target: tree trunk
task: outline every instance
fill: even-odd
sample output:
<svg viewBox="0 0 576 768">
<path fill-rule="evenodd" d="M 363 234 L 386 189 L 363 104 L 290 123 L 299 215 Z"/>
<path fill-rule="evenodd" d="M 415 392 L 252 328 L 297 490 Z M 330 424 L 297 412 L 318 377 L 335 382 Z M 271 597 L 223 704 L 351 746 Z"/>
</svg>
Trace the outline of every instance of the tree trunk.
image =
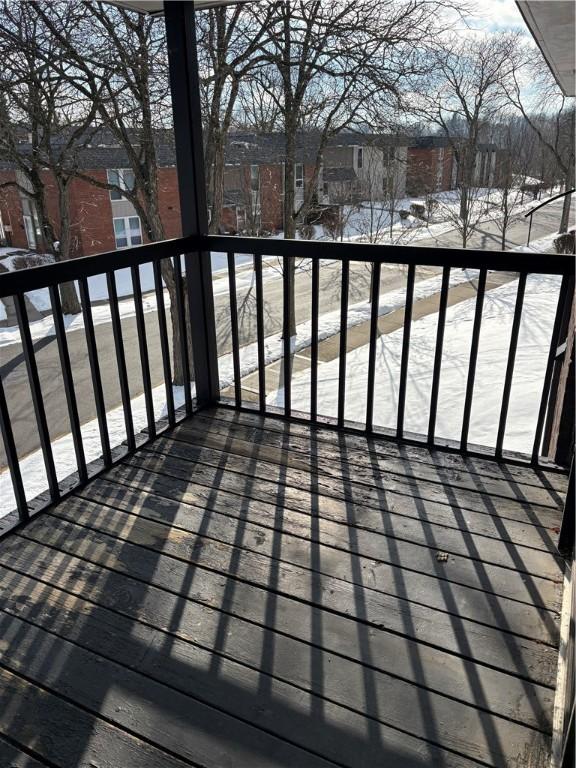
<svg viewBox="0 0 576 768">
<path fill-rule="evenodd" d="M 570 215 L 571 203 L 572 194 L 568 194 L 564 197 L 562 213 L 559 231 L 561 233 L 567 233 Z M 569 165 L 568 172 L 565 184 L 565 191 L 571 190 L 574 182 L 574 171 L 573 158 Z"/>
<path fill-rule="evenodd" d="M 211 216 L 209 230 L 210 234 L 218 234 L 221 222 L 222 212 L 224 200 L 224 179 L 225 157 L 225 140 L 221 133 L 215 139 L 215 146 L 213 158 L 211 200 Z"/>
<path fill-rule="evenodd" d="M 177 305 L 177 287 L 172 259 L 163 259 L 161 263 L 161 272 L 163 281 L 169 294 L 170 306 L 170 314 L 172 337 L 172 383 L 177 386 L 184 386 L 184 369 L 181 351 L 181 335 Z M 148 202 L 149 218 L 151 239 L 156 241 L 165 239 L 164 229 L 156 203 L 158 197 L 154 194 Z M 192 339 L 185 297 L 184 295 L 183 300 L 187 322 L 188 340 Z M 192 377 L 193 365 L 190 372 Z"/>
<path fill-rule="evenodd" d="M 60 219 L 60 245 L 58 249 L 54 248 L 54 243 L 52 243 L 56 259 L 60 261 L 68 260 L 70 257 L 71 243 L 69 194 L 69 179 L 56 177 L 56 181 L 58 188 L 58 196 Z M 60 293 L 62 308 L 64 314 L 79 314 L 81 311 L 81 306 L 77 295 L 75 286 L 73 282 L 68 282 L 60 285 Z"/>
</svg>

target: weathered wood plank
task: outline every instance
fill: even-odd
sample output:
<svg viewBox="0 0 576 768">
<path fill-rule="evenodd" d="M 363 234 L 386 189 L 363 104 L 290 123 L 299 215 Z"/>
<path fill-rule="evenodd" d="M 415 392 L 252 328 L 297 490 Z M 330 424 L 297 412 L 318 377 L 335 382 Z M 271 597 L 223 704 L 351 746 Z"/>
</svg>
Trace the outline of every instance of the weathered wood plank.
<svg viewBox="0 0 576 768">
<path fill-rule="evenodd" d="M 197 583 L 190 571 L 190 562 L 228 576 L 223 585 L 222 599 L 238 578 L 264 590 L 271 589 L 284 595 L 361 621 L 376 628 L 398 633 L 536 682 L 552 686 L 555 675 L 556 653 L 555 648 L 418 605 L 401 601 L 387 595 L 351 585 L 277 561 L 262 561 L 253 554 L 236 549 L 233 562 L 224 545 L 206 539 L 190 553 L 190 561 L 184 562 L 73 524 L 44 516 L 22 529 L 21 536 L 56 547 L 115 569 L 119 560 L 123 569 L 129 562 L 132 576 L 140 572 L 146 580 L 157 579 L 151 561 L 158 572 L 161 562 L 167 571 L 174 589 L 174 576 L 178 573 L 177 584 Z M 272 598 L 262 595 L 258 598 L 265 604 Z M 193 574 L 200 576 L 197 567 Z"/>
<path fill-rule="evenodd" d="M 226 408 L 216 408 L 202 411 L 202 415 L 232 424 L 236 423 L 258 427 L 266 430 L 303 437 L 318 442 L 327 443 L 340 448 L 353 449 L 398 459 L 410 461 L 506 481 L 514 481 L 546 488 L 565 494 L 567 486 L 567 477 L 564 473 L 506 463 L 460 455 L 460 454 L 397 443 L 393 440 L 370 438 L 325 428 L 293 422 L 288 423 L 272 416 L 264 417 L 256 413 L 239 412 Z"/>
<path fill-rule="evenodd" d="M 211 547 L 213 541 L 226 547 L 223 551 L 230 562 L 238 557 L 234 547 L 253 553 L 252 561 L 261 565 L 263 572 L 275 566 L 267 560 L 272 558 L 356 585 L 468 619 L 552 645 L 558 646 L 558 616 L 547 610 L 453 583 L 449 579 L 450 565 L 442 576 L 439 562 L 437 575 L 430 576 L 407 569 L 399 569 L 356 554 L 343 557 L 341 552 L 319 544 L 311 548 L 310 542 L 281 532 L 272 533 L 246 521 L 223 516 L 211 510 L 208 521 L 205 512 L 191 508 L 187 510 L 184 527 L 177 527 L 174 520 L 174 506 L 165 506 L 165 500 L 155 496 L 130 493 L 112 496 L 103 494 L 100 499 L 89 488 L 81 498 L 69 498 L 51 512 L 54 516 L 187 560 L 196 550 Z M 164 515 L 154 520 L 149 517 L 162 510 Z"/>
<path fill-rule="evenodd" d="M 419 490 L 422 482 L 431 482 L 478 493 L 486 493 L 491 496 L 514 499 L 559 509 L 562 501 L 558 493 L 552 489 L 506 480 L 483 477 L 466 471 L 447 468 L 440 465 L 432 466 L 404 459 L 398 459 L 352 448 L 344 448 L 294 435 L 288 430 L 284 433 L 251 426 L 239 422 L 223 421 L 200 414 L 185 422 L 169 434 L 176 439 L 183 435 L 191 442 L 197 441 L 201 445 L 220 447 L 217 439 L 225 439 L 228 452 L 237 452 L 236 441 L 262 446 L 282 452 L 281 457 L 287 452 L 304 458 L 315 470 L 331 474 L 340 475 L 375 486 L 383 474 L 387 478 L 391 475 Z"/>
<path fill-rule="evenodd" d="M 0 737 L 0 766 L 7 768 L 47 768 L 47 763 L 41 762 L 37 759 L 31 756 L 15 746 L 4 738 Z"/>
<path fill-rule="evenodd" d="M 388 473 L 384 476 L 377 472 L 355 469 L 351 478 L 341 457 L 336 465 L 316 462 L 302 455 L 272 447 L 264 446 L 208 433 L 203 437 L 201 431 L 191 431 L 185 426 L 175 428 L 170 437 L 158 441 L 149 449 L 164 452 L 172 439 L 173 447 L 169 449 L 170 454 L 182 455 L 175 446 L 180 442 L 189 449 L 190 460 L 214 462 L 224 453 L 230 456 L 230 467 L 245 471 L 246 461 L 258 461 L 258 471 L 268 474 L 271 468 L 279 482 L 298 485 L 311 482 L 311 477 L 317 478 L 320 485 L 331 493 L 361 495 L 370 503 L 381 503 L 382 499 L 401 495 L 448 505 L 458 510 L 473 511 L 521 520 L 539 526 L 552 527 L 558 525 L 561 519 L 561 510 L 508 498 L 493 498 L 485 494 L 426 481 L 413 481 L 408 478 Z"/>
<path fill-rule="evenodd" d="M 366 683 L 370 681 L 372 691 L 386 692 L 391 678 L 414 684 L 422 701 L 435 694 L 550 732 L 554 690 L 522 681 L 493 669 L 479 667 L 471 662 L 391 634 L 360 626 L 351 621 L 279 596 L 274 601 L 274 629 L 266 628 L 266 604 L 251 587 L 238 583 L 223 606 L 230 614 L 211 607 L 211 589 L 222 591 L 222 580 L 210 572 L 194 574 L 193 601 L 153 586 L 146 586 L 130 577 L 60 553 L 54 559 L 46 556 L 47 548 L 29 543 L 34 560 L 30 568 L 38 580 L 39 587 L 29 587 L 32 578 L 6 568 L 1 570 L 0 595 L 8 610 L 30 612 L 33 619 L 47 611 L 49 619 L 57 622 L 62 613 L 43 607 L 51 589 L 56 588 L 90 601 L 87 612 L 107 608 L 135 623 L 142 623 L 237 662 L 346 706 L 357 700 L 360 712 L 366 709 Z M 17 557 L 16 566 L 25 558 Z"/>
<path fill-rule="evenodd" d="M 313 513 L 285 507 L 281 515 L 277 515 L 277 505 L 235 493 L 224 488 L 221 481 L 217 488 L 151 471 L 149 458 L 146 469 L 121 463 L 106 473 L 105 477 L 90 486 L 96 488 L 98 482 L 107 482 L 106 478 L 125 487 L 112 492 L 112 498 L 126 492 L 126 488 L 137 488 L 201 508 L 243 517 L 275 530 L 283 530 L 314 541 L 318 540 L 346 551 L 356 552 L 399 565 L 412 563 L 418 571 L 437 573 L 437 552 L 447 552 L 471 561 L 469 566 L 483 584 L 488 577 L 491 585 L 498 583 L 498 592 L 502 583 L 491 570 L 491 564 L 504 567 L 504 595 L 557 609 L 555 598 L 561 579 L 561 563 L 559 558 L 547 552 L 458 530 L 419 519 L 395 515 L 384 515 L 376 511 L 365 510 L 360 521 L 354 519 L 348 524 L 346 511 L 353 505 L 342 505 L 342 510 L 333 504 L 326 505 L 320 496 Z M 509 568 L 519 573 L 518 579 L 511 576 Z"/>
<path fill-rule="evenodd" d="M 0 646 L 4 666 L 14 673 L 25 674 L 29 680 L 71 700 L 76 704 L 130 732 L 151 741 L 160 748 L 204 768 L 241 765 L 278 767 L 282 766 L 326 768 L 333 763 L 263 731 L 246 721 L 241 721 L 117 663 L 70 643 L 18 618 L 4 614 L 3 630 L 0 634 Z M 57 662 L 51 660 L 55 644 L 57 648 Z M 141 654 L 146 653 L 146 647 L 141 647 Z M 224 685 L 223 681 L 212 681 Z"/>
<path fill-rule="evenodd" d="M 182 761 L 77 707 L 0 666 L 0 732 L 31 750 L 42 759 L 60 768 L 77 768 L 81 766 L 121 766 L 125 768 L 190 768 L 190 763 Z"/>
<path fill-rule="evenodd" d="M 440 741 L 445 747 L 498 766 L 508 764 L 523 751 L 527 743 L 541 742 L 547 748 L 549 738 L 543 735 L 536 737 L 526 728 L 446 698 L 431 694 L 397 680 L 370 672 L 371 695 L 367 696 L 366 671 L 350 662 L 323 668 L 323 698 L 303 693 L 301 689 L 279 681 L 263 679 L 259 671 L 215 655 L 197 646 L 171 637 L 102 608 L 97 608 L 61 591 L 42 592 L 43 612 L 23 609 L 13 595 L 1 608 L 86 649 L 233 715 L 249 716 L 254 725 L 344 765 L 376 765 L 385 760 L 402 759 L 402 765 L 422 764 L 423 751 L 432 763 L 440 759 L 452 762 L 445 751 L 434 748 L 427 740 Z M 365 714 L 376 720 L 367 739 Z M 347 700 L 349 710 L 333 704 L 334 697 Z M 30 592 L 43 588 L 38 582 L 36 587 L 28 585 Z M 425 744 L 409 735 L 405 731 L 417 734 Z"/>
<path fill-rule="evenodd" d="M 127 465 L 198 483 L 215 490 L 221 489 L 281 507 L 347 522 L 348 526 L 360 526 L 384 532 L 388 523 L 394 525 L 397 517 L 416 519 L 458 530 L 468 534 L 478 534 L 542 550 L 549 556 L 551 549 L 551 532 L 528 523 L 499 518 L 495 516 L 453 509 L 446 505 L 415 499 L 411 497 L 386 495 L 386 499 L 376 502 L 366 499 L 362 491 L 357 493 L 328 491 L 313 475 L 295 485 L 279 485 L 274 479 L 274 473 L 270 471 L 268 478 L 263 477 L 266 473 L 262 464 L 255 479 L 256 461 L 252 465 L 253 473 L 228 471 L 230 464 L 235 464 L 227 454 L 221 454 L 220 466 L 192 462 L 173 454 L 187 452 L 176 449 L 169 455 L 153 451 L 141 451 L 122 462 Z M 172 446 L 182 446 L 175 441 L 170 441 Z M 171 450 L 168 443 L 165 450 Z"/>
</svg>

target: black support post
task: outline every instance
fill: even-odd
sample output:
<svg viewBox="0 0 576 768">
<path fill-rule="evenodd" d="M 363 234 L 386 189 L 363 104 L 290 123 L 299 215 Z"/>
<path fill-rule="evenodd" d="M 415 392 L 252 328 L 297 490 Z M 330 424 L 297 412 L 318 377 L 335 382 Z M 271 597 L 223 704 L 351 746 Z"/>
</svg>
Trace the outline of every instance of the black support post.
<svg viewBox="0 0 576 768">
<path fill-rule="evenodd" d="M 207 235 L 208 227 L 199 82 L 197 62 L 194 7 L 192 2 L 173 1 L 164 5 L 173 111 L 175 142 L 183 236 Z M 205 251 L 192 250 L 185 254 L 186 276 L 197 402 L 201 408 L 219 400 L 218 370 L 210 253 Z"/>
</svg>

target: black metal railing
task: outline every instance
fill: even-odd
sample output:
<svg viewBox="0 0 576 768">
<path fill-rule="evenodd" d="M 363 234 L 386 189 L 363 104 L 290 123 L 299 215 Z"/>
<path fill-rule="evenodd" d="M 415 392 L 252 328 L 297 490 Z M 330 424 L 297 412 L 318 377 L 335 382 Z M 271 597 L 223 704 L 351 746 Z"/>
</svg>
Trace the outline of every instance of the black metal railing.
<svg viewBox="0 0 576 768">
<path fill-rule="evenodd" d="M 540 462 L 543 434 L 557 349 L 560 343 L 560 321 L 574 294 L 574 264 L 572 258 L 553 254 L 522 254 L 453 249 L 434 249 L 413 247 L 218 236 L 204 236 L 199 246 L 207 251 L 227 253 L 229 269 L 232 356 L 234 361 L 234 408 L 255 407 L 243 402 L 240 376 L 236 289 L 235 254 L 252 255 L 256 286 L 256 298 L 259 394 L 258 409 L 261 413 L 314 422 L 320 421 L 318 405 L 318 365 L 319 267 L 322 262 L 341 262 L 339 349 L 336 418 L 321 417 L 322 423 L 378 436 L 499 459 Z M 503 451 L 528 274 L 561 275 L 556 315 L 543 377 L 540 403 L 535 419 L 534 441 L 521 455 Z M 478 446 L 469 444 L 470 422 L 474 397 L 481 328 L 488 273 L 513 273 L 518 283 L 495 446 Z M 436 425 L 446 317 L 451 271 L 458 268 L 478 270 L 474 319 L 471 337 L 460 440 L 456 441 L 437 438 Z M 427 431 L 426 435 L 408 433 L 405 427 L 405 415 L 410 353 L 415 277 L 416 267 L 441 267 L 442 272 Z M 402 265 L 407 268 L 402 346 L 398 384 L 398 398 L 395 429 L 374 428 L 375 383 L 380 274 L 382 264 Z M 354 262 L 363 262 L 372 267 L 367 385 L 364 422 L 360 424 L 345 421 L 346 387 L 347 318 L 350 282 L 350 265 Z M 289 327 L 292 308 L 294 271 L 289 262 L 296 259 L 308 261 L 311 275 L 310 404 L 308 412 L 294 412 L 292 400 L 292 351 Z M 282 410 L 266 404 L 266 375 L 264 367 L 262 260 L 276 256 L 282 266 L 283 294 L 282 338 L 283 342 L 282 377 L 284 405 Z"/>
<path fill-rule="evenodd" d="M 192 413 L 194 409 L 191 386 L 190 328 L 186 318 L 186 297 L 182 253 L 193 259 L 191 238 L 181 238 L 124 250 L 2 274 L 0 278 L 0 298 L 10 298 L 14 304 L 34 415 L 49 493 L 30 499 L 26 495 L 10 410 L 3 382 L 0 376 L 0 426 L 16 504 L 16 515 L 0 518 L 1 532 L 29 519 L 30 514 L 44 505 L 56 502 L 69 492 L 156 436 L 159 432 Z M 28 292 L 41 289 L 48 291 L 77 471 L 63 480 L 58 480 L 52 443 L 25 297 Z M 85 452 L 72 366 L 59 289 L 60 284 L 76 281 L 80 298 L 88 361 L 100 441 L 100 455 L 88 462 Z M 101 359 L 99 354 L 88 278 L 104 274 L 106 281 L 112 333 L 126 439 L 119 445 L 112 445 L 102 377 L 110 375 L 110 361 Z M 141 377 L 146 416 L 146 429 L 137 431 L 134 424 L 116 274 L 125 267 L 130 269 Z M 154 413 L 148 339 L 144 313 L 140 266 L 152 264 L 163 375 L 166 399 L 166 416 L 156 421 Z M 175 286 L 175 300 L 169 311 L 175 315 L 179 330 L 179 346 L 171 355 L 161 263 L 165 260 L 172 264 Z M 183 379 L 184 405 L 177 411 L 174 402 L 172 380 L 172 361 L 179 353 Z"/>
<path fill-rule="evenodd" d="M 507 253 L 324 242 L 207 236 L 182 238 L 0 275 L 0 298 L 13 297 L 48 491 L 33 500 L 26 496 L 9 403 L 0 379 L 0 426 L 18 514 L 0 520 L 0 532 L 28 519 L 30 514 L 59 499 L 198 408 L 217 403 L 310 423 L 321 423 L 334 428 L 492 458 L 538 463 L 561 331 L 561 320 L 574 292 L 574 266 L 572 258 L 548 254 L 524 256 Z M 534 441 L 524 458 L 503 450 L 528 273 L 562 276 L 557 309 L 543 380 Z M 511 272 L 518 282 L 496 443 L 491 449 L 469 444 L 470 415 L 473 403 L 487 275 L 492 272 Z M 465 391 L 462 427 L 459 442 L 438 438 L 436 428 L 447 308 L 452 270 L 462 267 L 479 270 Z M 77 470 L 65 479 L 58 479 L 34 343 L 24 294 L 39 289 L 49 289 L 54 331 Z M 442 276 L 435 339 L 427 434 L 416 435 L 406 430 L 405 419 L 416 274 L 416 267 L 440 267 Z M 378 391 L 375 383 L 381 270 L 385 264 L 405 265 L 406 281 L 395 429 L 377 428 L 374 423 L 375 404 L 390 393 Z M 361 261 L 371 268 L 367 385 L 363 423 L 346 420 L 348 323 L 351 265 Z M 77 280 L 101 453 L 94 461 L 86 457 L 73 372 L 58 285 Z M 323 262 L 341 262 L 339 308 L 339 350 L 336 417 L 329 418 L 319 414 L 319 325 L 321 298 L 320 268 Z M 306 414 L 294 408 L 292 400 L 293 354 L 290 327 L 292 312 L 294 271 L 290 268 L 295 259 L 308 261 L 311 278 L 310 317 L 310 407 Z M 278 257 L 282 266 L 282 356 L 284 403 L 283 410 L 267 405 L 266 336 L 263 258 Z M 110 321 L 125 433 L 122 445 L 112 445 L 102 377 L 108 375 L 109 361 L 100 359 L 88 279 L 105 274 L 110 308 Z M 255 297 L 255 339 L 258 388 L 256 404 L 244 403 L 240 360 L 243 349 L 238 324 L 236 253 L 252 256 Z M 230 401 L 220 395 L 214 307 L 210 268 L 210 252 L 227 254 L 230 331 L 234 399 Z M 135 429 L 116 277 L 117 271 L 130 268 L 146 425 L 143 430 Z M 154 371 L 156 381 L 161 373 L 165 388 L 166 416 L 157 422 L 154 415 L 150 353 L 139 268 L 151 263 L 157 307 L 161 372 Z M 164 259 L 172 263 L 176 291 L 171 313 L 179 332 L 179 348 L 172 353 L 182 357 L 184 405 L 177 409 L 173 396 L 171 351 L 161 266 Z M 197 395 L 193 402 L 192 381 Z"/>
</svg>

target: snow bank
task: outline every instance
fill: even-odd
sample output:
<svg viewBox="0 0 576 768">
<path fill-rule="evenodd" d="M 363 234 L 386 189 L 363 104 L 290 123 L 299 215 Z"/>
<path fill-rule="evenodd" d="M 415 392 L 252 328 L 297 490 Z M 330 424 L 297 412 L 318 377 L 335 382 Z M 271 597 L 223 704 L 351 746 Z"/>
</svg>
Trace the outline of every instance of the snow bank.
<svg viewBox="0 0 576 768">
<path fill-rule="evenodd" d="M 560 281 L 560 277 L 531 275 L 528 279 L 508 417 L 505 449 L 531 452 Z M 470 442 L 491 446 L 495 444 L 517 285 L 516 280 L 486 293 L 469 438 Z M 447 314 L 436 432 L 438 437 L 456 439 L 460 437 L 475 304 L 474 298 L 448 308 Z M 413 322 L 412 327 L 404 429 L 422 434 L 427 433 L 437 322 L 437 313 Z M 403 333 L 399 330 L 378 339 L 374 423 L 383 427 L 396 428 L 398 387 Z M 365 418 L 368 359 L 368 344 L 347 354 L 346 419 L 362 422 Z M 319 366 L 318 375 L 318 409 L 320 414 L 335 417 L 337 413 L 338 359 Z M 292 407 L 306 412 L 309 408 L 310 372 L 306 371 L 294 377 L 292 384 Z M 283 406 L 283 389 L 267 397 L 270 404 Z"/>
</svg>

